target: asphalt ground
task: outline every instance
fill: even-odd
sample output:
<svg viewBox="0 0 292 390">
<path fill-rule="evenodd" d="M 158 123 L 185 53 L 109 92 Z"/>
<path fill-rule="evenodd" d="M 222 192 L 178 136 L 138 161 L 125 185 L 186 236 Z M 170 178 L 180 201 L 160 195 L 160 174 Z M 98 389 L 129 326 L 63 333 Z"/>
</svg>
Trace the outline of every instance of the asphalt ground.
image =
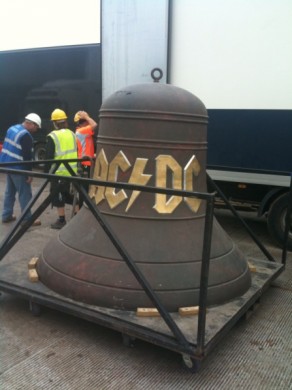
<svg viewBox="0 0 292 390">
<path fill-rule="evenodd" d="M 33 316 L 29 309 L 28 302 L 12 294 L 1 293 L 0 300 L 0 390 L 68 389 L 72 390 L 95 389 L 101 390 L 112 389 L 156 389 L 292 389 L 292 341 L 291 336 L 292 316 L 291 312 L 292 272 L 292 253 L 288 252 L 286 270 L 273 282 L 271 287 L 262 295 L 260 304 L 248 319 L 237 323 L 204 360 L 198 373 L 192 374 L 184 368 L 180 354 L 141 340 L 136 340 L 132 349 L 123 345 L 121 333 L 49 308 L 43 308 L 41 316 Z M 2 261 L 4 265 L 24 256 L 28 259 L 39 254 L 47 241 L 58 233 L 50 228 L 50 224 L 56 220 L 56 211 L 48 207 L 41 216 L 42 225 L 28 230 Z M 263 254 L 243 228 L 240 222 L 227 211 L 219 210 L 216 214 L 217 219 L 248 258 L 266 259 Z M 245 220 L 276 259 L 281 262 L 282 251 L 270 239 L 264 219 L 259 220 L 250 214 L 244 214 Z M 0 173 L 0 211 L 2 206 L 5 183 L 5 175 Z M 3 239 L 9 231 L 11 224 L 0 224 L 0 238 Z M 33 184 L 34 193 L 39 187 L 43 179 L 34 179 Z M 71 207 L 66 208 L 67 219 L 71 219 Z M 18 204 L 14 213 L 19 216 Z"/>
</svg>

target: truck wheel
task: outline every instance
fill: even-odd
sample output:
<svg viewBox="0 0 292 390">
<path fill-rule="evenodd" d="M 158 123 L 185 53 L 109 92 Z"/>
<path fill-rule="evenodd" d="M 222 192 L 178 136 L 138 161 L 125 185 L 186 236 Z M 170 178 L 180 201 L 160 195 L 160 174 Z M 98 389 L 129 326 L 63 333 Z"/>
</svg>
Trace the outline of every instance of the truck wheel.
<svg viewBox="0 0 292 390">
<path fill-rule="evenodd" d="M 273 202 L 270 208 L 267 219 L 268 227 L 270 233 L 276 240 L 281 247 L 283 247 L 284 242 L 285 226 L 287 210 L 288 206 L 289 194 L 283 194 Z M 288 250 L 292 250 L 292 219 L 290 215 L 290 221 L 288 237 L 287 248 Z"/>
<path fill-rule="evenodd" d="M 34 145 L 34 160 L 37 161 L 41 161 L 45 160 L 45 154 L 46 150 L 45 145 L 44 143 L 38 143 Z"/>
</svg>

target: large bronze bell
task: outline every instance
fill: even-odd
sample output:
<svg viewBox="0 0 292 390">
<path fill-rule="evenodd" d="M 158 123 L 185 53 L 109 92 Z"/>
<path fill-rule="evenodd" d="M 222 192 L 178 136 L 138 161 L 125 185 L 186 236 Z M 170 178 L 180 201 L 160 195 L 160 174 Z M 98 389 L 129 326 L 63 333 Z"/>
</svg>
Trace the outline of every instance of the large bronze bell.
<svg viewBox="0 0 292 390">
<path fill-rule="evenodd" d="M 129 86 L 116 92 L 107 99 L 101 107 L 94 179 L 122 182 L 157 187 L 165 187 L 206 193 L 207 112 L 204 105 L 196 96 L 180 88 L 155 82 Z M 175 311 L 180 307 L 193 306 L 198 304 L 206 204 L 205 200 L 97 186 L 91 186 L 88 193 L 96 206 L 136 263 L 167 310 Z M 154 307 L 152 303 L 87 206 L 83 206 L 79 213 L 45 247 L 38 263 L 38 271 L 41 281 L 51 289 L 67 297 L 86 303 L 115 309 L 134 310 L 138 307 Z M 209 272 L 208 305 L 220 304 L 243 294 L 250 287 L 251 279 L 246 259 L 214 218 Z"/>
</svg>

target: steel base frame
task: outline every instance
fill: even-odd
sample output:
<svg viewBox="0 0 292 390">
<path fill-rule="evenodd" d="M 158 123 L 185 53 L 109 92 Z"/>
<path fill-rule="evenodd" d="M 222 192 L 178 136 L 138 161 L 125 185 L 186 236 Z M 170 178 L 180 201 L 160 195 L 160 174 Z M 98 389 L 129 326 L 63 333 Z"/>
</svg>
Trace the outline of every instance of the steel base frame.
<svg viewBox="0 0 292 390">
<path fill-rule="evenodd" d="M 28 277 L 28 259 L 23 259 L 0 265 L 0 291 L 28 300 L 30 309 L 33 315 L 41 315 L 41 307 L 48 307 L 89 321 L 122 333 L 124 345 L 132 346 L 135 339 L 140 339 L 181 354 L 183 364 L 190 372 L 197 372 L 201 363 L 217 344 L 241 318 L 248 314 L 258 302 L 262 294 L 279 275 L 283 270 L 283 264 L 254 259 L 250 260 L 256 271 L 252 273 L 252 284 L 249 290 L 243 295 L 222 305 L 207 308 L 205 334 L 205 346 L 202 354 L 198 354 L 196 342 L 197 340 L 198 316 L 194 315 L 188 316 L 181 316 L 177 313 L 170 313 L 172 318 L 188 342 L 188 345 L 181 345 L 161 317 L 138 317 L 134 311 L 123 311 L 90 305 L 75 301 L 55 293 L 40 282 L 31 282 Z"/>
</svg>

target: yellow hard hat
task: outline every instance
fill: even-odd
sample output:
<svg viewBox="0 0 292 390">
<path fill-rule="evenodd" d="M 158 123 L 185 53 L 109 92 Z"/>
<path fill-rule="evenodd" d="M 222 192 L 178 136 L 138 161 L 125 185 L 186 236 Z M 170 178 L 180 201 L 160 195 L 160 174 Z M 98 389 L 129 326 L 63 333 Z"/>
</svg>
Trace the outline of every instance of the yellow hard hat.
<svg viewBox="0 0 292 390">
<path fill-rule="evenodd" d="M 77 112 L 74 117 L 74 122 L 79 122 L 80 118 L 79 114 Z"/>
<path fill-rule="evenodd" d="M 63 110 L 59 109 L 55 109 L 52 113 L 51 116 L 51 120 L 54 121 L 66 120 L 67 119 L 67 115 L 66 114 Z"/>
</svg>

